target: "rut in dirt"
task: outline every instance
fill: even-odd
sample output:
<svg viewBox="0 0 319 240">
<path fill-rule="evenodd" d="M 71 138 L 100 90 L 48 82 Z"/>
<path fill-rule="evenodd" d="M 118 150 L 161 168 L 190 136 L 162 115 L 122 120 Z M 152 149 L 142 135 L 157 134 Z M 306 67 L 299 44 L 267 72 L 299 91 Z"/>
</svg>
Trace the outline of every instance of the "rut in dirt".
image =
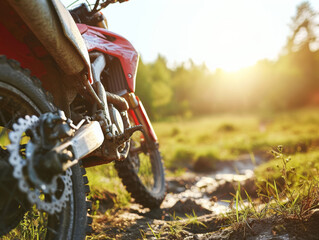
<svg viewBox="0 0 319 240">
<path fill-rule="evenodd" d="M 100 199 L 99 214 L 95 217 L 94 228 L 97 235 L 105 234 L 105 236 L 117 239 L 140 239 L 144 238 L 149 239 L 159 237 L 156 232 L 166 239 L 170 236 L 170 225 L 173 224 L 184 226 L 174 238 L 181 238 L 203 234 L 207 234 L 220 229 L 220 227 L 225 225 L 225 220 L 219 216 L 229 210 L 229 204 L 224 200 L 229 200 L 233 198 L 232 194 L 235 194 L 239 181 L 241 185 L 252 197 L 257 196 L 253 171 L 256 166 L 262 162 L 261 157 L 255 157 L 253 162 L 249 155 L 245 155 L 240 157 L 237 161 L 232 161 L 218 162 L 215 166 L 217 170 L 209 173 L 202 173 L 189 171 L 178 177 L 167 177 L 168 190 L 166 198 L 159 209 L 150 210 L 141 208 L 138 204 L 132 203 L 127 209 L 111 210 L 111 217 L 101 214 L 114 205 L 111 200 L 114 196 L 107 194 Z M 189 223 L 192 217 L 197 219 L 201 224 L 194 223 Z"/>
</svg>

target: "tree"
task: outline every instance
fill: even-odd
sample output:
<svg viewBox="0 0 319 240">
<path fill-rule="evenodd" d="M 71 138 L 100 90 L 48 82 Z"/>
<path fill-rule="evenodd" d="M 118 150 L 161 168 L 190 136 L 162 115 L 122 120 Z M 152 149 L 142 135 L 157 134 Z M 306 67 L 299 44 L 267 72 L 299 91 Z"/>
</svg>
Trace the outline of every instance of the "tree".
<svg viewBox="0 0 319 240">
<path fill-rule="evenodd" d="M 286 49 L 287 47 L 288 52 L 297 51 L 304 48 L 308 50 L 314 50 L 318 49 L 319 40 L 317 35 L 315 34 L 318 29 L 319 25 L 317 21 L 318 12 L 314 11 L 310 4 L 306 1 L 297 6 L 297 11 L 296 15 L 292 18 L 292 22 L 290 25 L 292 32 L 291 36 L 288 39 Z"/>
</svg>

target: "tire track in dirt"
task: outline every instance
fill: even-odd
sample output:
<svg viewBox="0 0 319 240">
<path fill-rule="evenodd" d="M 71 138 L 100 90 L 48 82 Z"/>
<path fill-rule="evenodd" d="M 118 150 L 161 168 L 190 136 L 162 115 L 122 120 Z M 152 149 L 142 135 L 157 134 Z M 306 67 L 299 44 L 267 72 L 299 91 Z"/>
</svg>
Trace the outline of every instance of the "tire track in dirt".
<svg viewBox="0 0 319 240">
<path fill-rule="evenodd" d="M 94 221 L 94 233 L 91 239 L 121 239 L 125 240 L 138 239 L 181 239 L 186 240 L 197 239 L 197 240 L 216 239 L 318 239 L 319 231 L 317 224 L 319 221 L 319 211 L 314 210 L 306 221 L 302 221 L 294 218 L 272 217 L 259 220 L 255 219 L 248 219 L 246 224 L 236 224 L 232 226 L 228 226 L 227 219 L 221 216 L 230 210 L 230 204 L 223 201 L 233 199 L 232 194 L 235 194 L 239 181 L 242 189 L 245 189 L 252 198 L 257 197 L 254 174 L 253 171 L 256 165 L 262 163 L 262 157 L 255 157 L 254 165 L 248 154 L 235 161 L 220 162 L 216 164 L 217 171 L 207 174 L 191 172 L 187 172 L 179 177 L 170 177 L 167 179 L 168 189 L 166 198 L 160 208 L 151 210 L 143 208 L 140 205 L 133 203 L 128 207 L 123 209 L 115 209 L 111 210 L 111 214 L 106 215 L 100 214 L 96 215 Z M 246 194 L 242 192 L 243 197 Z"/>
<path fill-rule="evenodd" d="M 142 239 L 144 235 L 148 239 L 156 238 L 151 231 L 161 233 L 164 238 L 170 236 L 166 232 L 172 222 L 178 229 L 180 224 L 180 226 L 187 226 L 177 230 L 180 237 L 190 236 L 200 233 L 205 233 L 218 230 L 223 221 L 218 219 L 218 215 L 228 210 L 228 204 L 221 201 L 231 199 L 230 192 L 234 194 L 238 180 L 243 184 L 245 182 L 252 186 L 254 185 L 253 174 L 254 165 L 248 156 L 244 156 L 237 161 L 221 162 L 216 164 L 217 171 L 208 174 L 191 172 L 187 172 L 179 177 L 171 177 L 167 179 L 168 188 L 167 195 L 160 209 L 148 210 L 150 209 L 144 209 L 137 204 L 132 203 L 129 208 L 114 210 L 111 217 L 100 214 L 95 216 L 94 225 L 95 230 L 93 239 L 99 239 L 99 237 L 108 237 L 118 239 Z M 187 227 L 189 219 L 186 215 L 198 217 L 198 221 L 206 225 Z M 100 208 L 105 211 L 106 205 L 113 206 L 107 201 L 101 204 Z"/>
</svg>

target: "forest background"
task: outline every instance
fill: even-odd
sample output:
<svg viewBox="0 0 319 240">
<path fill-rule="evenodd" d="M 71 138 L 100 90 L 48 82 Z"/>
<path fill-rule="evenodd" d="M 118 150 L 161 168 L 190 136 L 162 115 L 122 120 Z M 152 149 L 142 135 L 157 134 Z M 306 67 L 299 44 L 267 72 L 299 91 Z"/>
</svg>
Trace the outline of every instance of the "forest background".
<svg viewBox="0 0 319 240">
<path fill-rule="evenodd" d="M 151 118 L 157 120 L 173 117 L 189 117 L 224 112 L 247 112 L 266 113 L 299 108 L 307 106 L 319 106 L 319 30 L 318 13 L 314 11 L 309 2 L 304 2 L 297 6 L 296 14 L 291 20 L 290 28 L 291 32 L 277 60 L 260 60 L 253 66 L 233 72 L 227 72 L 217 68 L 213 73 L 204 64 L 198 65 L 191 60 L 173 67 L 169 67 L 164 56 L 158 55 L 156 61 L 151 63 L 144 63 L 142 57 L 140 59 L 137 77 L 137 94 L 142 100 Z"/>
</svg>

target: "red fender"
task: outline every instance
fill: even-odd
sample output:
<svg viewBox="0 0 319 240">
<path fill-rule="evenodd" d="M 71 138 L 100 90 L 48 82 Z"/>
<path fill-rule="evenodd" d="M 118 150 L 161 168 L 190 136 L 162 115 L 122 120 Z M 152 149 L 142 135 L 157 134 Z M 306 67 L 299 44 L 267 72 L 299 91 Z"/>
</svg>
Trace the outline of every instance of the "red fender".
<svg viewBox="0 0 319 240">
<path fill-rule="evenodd" d="M 130 91 L 135 92 L 135 81 L 137 70 L 139 55 L 130 42 L 121 36 L 112 32 L 107 30 L 107 29 L 90 26 L 83 24 L 77 24 L 78 27 L 84 39 L 89 52 L 96 51 L 102 52 L 118 58 L 120 60 L 128 86 Z"/>
</svg>

